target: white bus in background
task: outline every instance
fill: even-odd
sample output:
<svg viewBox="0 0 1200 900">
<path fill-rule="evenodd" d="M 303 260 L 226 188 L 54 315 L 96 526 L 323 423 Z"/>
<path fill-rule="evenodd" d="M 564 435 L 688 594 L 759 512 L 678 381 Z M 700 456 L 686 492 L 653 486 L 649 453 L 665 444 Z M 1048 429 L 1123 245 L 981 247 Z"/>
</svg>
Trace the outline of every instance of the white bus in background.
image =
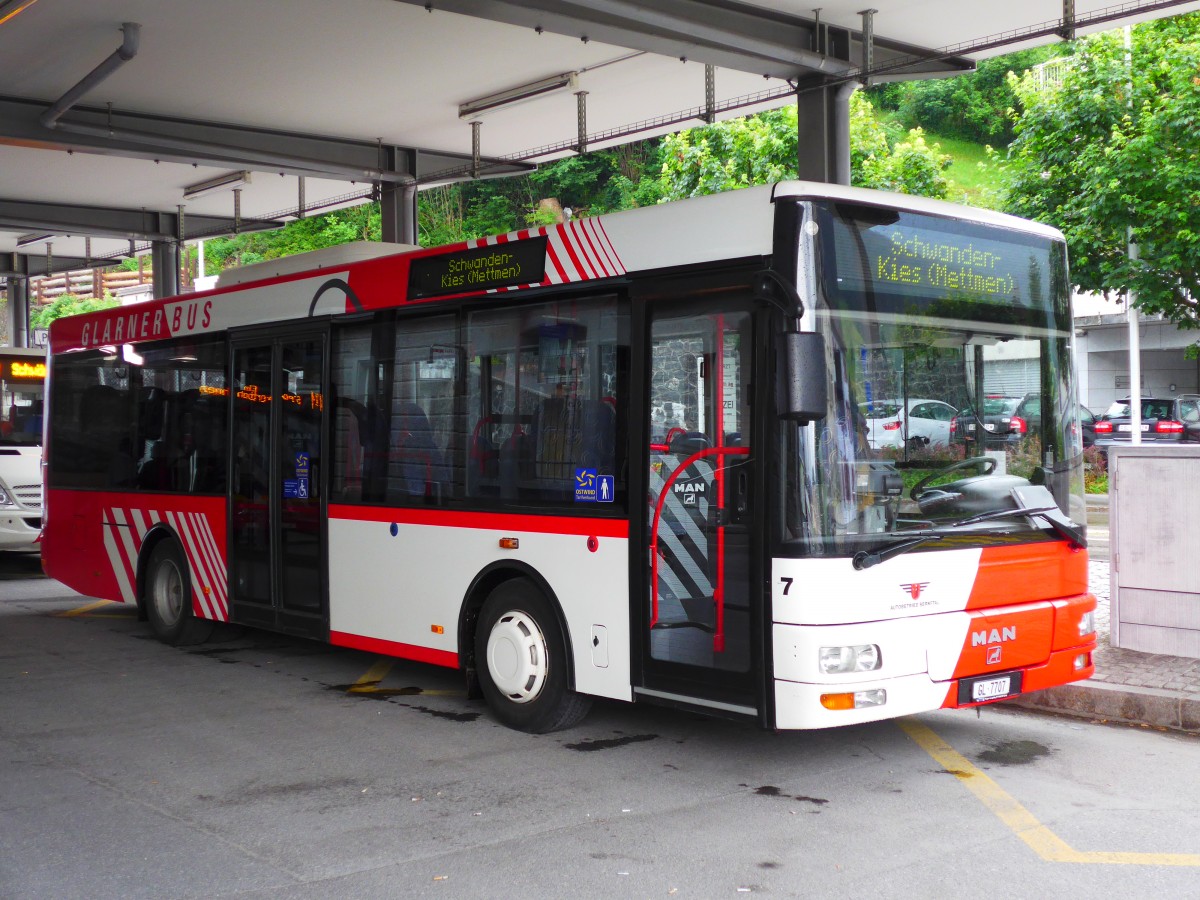
<svg viewBox="0 0 1200 900">
<path fill-rule="evenodd" d="M 37 552 L 36 542 L 42 525 L 42 451 L 44 384 L 46 372 L 45 350 L 16 348 L 0 348 L 0 551 Z"/>
</svg>

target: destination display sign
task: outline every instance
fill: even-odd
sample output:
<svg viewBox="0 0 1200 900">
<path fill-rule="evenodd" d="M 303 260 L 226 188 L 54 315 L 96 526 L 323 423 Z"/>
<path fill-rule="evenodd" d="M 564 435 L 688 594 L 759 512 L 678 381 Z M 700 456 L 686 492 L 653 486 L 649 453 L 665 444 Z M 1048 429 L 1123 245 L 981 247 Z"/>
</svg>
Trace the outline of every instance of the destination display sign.
<svg viewBox="0 0 1200 900">
<path fill-rule="evenodd" d="M 1006 229 L 910 213 L 891 213 L 889 222 L 841 215 L 827 220 L 832 234 L 821 233 L 825 243 L 826 287 L 832 294 L 847 297 L 851 294 L 870 299 L 956 300 L 1004 306 L 1035 307 L 1050 299 L 1053 268 L 1061 255 L 1047 238 Z"/>
<path fill-rule="evenodd" d="M 415 299 L 476 292 L 518 285 L 537 284 L 544 279 L 547 237 L 539 237 L 425 257 L 412 261 L 409 278 L 409 297 Z"/>
<path fill-rule="evenodd" d="M 46 363 L 38 358 L 8 356 L 0 355 L 0 379 L 13 382 L 42 382 L 46 375 Z"/>
</svg>

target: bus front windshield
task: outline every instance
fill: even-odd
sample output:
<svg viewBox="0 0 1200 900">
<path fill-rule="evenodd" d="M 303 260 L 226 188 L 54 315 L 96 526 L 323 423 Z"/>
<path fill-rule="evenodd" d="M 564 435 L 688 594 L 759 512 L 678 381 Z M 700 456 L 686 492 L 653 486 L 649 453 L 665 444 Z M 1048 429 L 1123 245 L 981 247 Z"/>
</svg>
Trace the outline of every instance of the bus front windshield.
<svg viewBox="0 0 1200 900">
<path fill-rule="evenodd" d="M 1018 508 L 1057 506 L 1065 518 L 1083 524 L 1082 444 L 1071 361 L 1072 334 L 1064 247 L 1047 236 L 994 225 L 849 204 L 829 203 L 810 206 L 801 240 L 811 242 L 801 255 L 811 261 L 810 293 L 817 301 L 808 313 L 826 341 L 829 407 L 825 420 L 789 432 L 784 454 L 791 486 L 785 525 L 787 543 L 804 554 L 849 554 L 886 545 L 890 537 L 927 536 L 929 548 L 948 538 L 955 546 L 1055 537 L 1045 519 L 1015 513 Z"/>
</svg>

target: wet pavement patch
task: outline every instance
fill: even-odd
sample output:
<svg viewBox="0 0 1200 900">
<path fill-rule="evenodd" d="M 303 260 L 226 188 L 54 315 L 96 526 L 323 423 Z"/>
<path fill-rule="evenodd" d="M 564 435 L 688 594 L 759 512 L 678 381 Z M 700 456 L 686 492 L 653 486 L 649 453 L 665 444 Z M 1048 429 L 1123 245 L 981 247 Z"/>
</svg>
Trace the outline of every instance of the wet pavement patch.
<svg viewBox="0 0 1200 900">
<path fill-rule="evenodd" d="M 405 707 L 410 708 L 434 717 L 456 722 L 464 723 L 476 721 L 482 715 L 477 712 L 455 712 L 438 710 L 422 706 L 416 706 L 409 704 L 397 704 Z"/>
<path fill-rule="evenodd" d="M 357 697 L 367 697 L 373 699 L 385 699 L 397 696 L 414 696 L 423 694 L 426 690 L 420 687 L 412 686 L 397 688 L 378 688 L 375 683 L 354 682 L 349 684 L 327 685 L 329 690 L 348 694 Z"/>
<path fill-rule="evenodd" d="M 1028 764 L 1048 755 L 1052 752 L 1049 748 L 1037 742 L 1026 740 L 1000 742 L 992 745 L 990 749 L 979 754 L 978 759 L 982 762 L 997 764 L 1006 766 Z"/>
<path fill-rule="evenodd" d="M 755 789 L 754 794 L 762 796 L 780 797 L 796 801 L 810 803 L 817 806 L 822 806 L 828 804 L 829 800 L 823 798 L 819 798 L 800 795 L 792 795 L 784 793 L 779 787 L 772 785 L 764 785 Z"/>
<path fill-rule="evenodd" d="M 585 740 L 577 743 L 565 744 L 566 748 L 582 752 L 588 752 L 615 748 L 631 744 L 659 739 L 657 734 L 644 734 L 642 735 L 630 735 L 608 739 Z"/>
</svg>

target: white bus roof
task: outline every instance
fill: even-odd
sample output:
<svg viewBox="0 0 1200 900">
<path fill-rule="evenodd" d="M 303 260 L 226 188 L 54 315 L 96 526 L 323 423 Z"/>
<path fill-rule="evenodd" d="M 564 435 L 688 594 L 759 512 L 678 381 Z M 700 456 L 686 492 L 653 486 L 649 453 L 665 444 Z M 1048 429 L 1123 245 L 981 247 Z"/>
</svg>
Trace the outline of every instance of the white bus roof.
<svg viewBox="0 0 1200 900">
<path fill-rule="evenodd" d="M 846 186 L 793 180 L 778 183 L 774 190 L 774 198 L 825 199 L 888 207 L 918 213 L 976 221 L 982 224 L 1017 230 L 1057 240 L 1064 240 L 1061 232 L 1053 227 L 996 211 L 917 196 Z"/>
</svg>

